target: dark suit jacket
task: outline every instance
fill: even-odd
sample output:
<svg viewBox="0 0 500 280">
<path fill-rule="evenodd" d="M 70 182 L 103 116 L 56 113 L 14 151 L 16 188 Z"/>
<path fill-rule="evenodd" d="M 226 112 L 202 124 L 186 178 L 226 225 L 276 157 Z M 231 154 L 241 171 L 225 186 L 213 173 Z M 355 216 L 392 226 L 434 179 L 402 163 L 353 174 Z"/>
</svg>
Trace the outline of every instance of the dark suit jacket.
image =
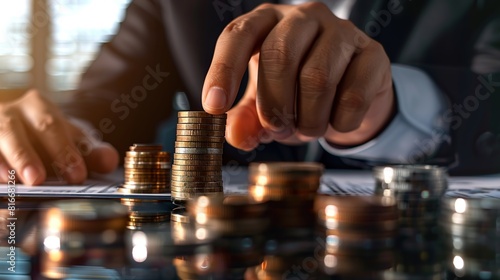
<svg viewBox="0 0 500 280">
<path fill-rule="evenodd" d="M 155 140 L 160 126 L 171 127 L 175 121 L 173 96 L 176 91 L 186 92 L 192 109 L 201 109 L 200 96 L 204 78 L 212 57 L 216 39 L 226 24 L 239 15 L 248 11 L 264 1 L 256 0 L 233 1 L 223 0 L 208 1 L 192 0 L 137 0 L 132 2 L 116 36 L 108 43 L 104 44 L 98 56 L 83 76 L 81 84 L 73 102 L 67 106 L 72 114 L 89 120 L 102 132 L 104 139 L 111 142 L 123 153 L 132 142 L 151 142 Z M 350 18 L 361 29 L 383 44 L 392 62 L 416 66 L 427 72 L 447 95 L 453 107 L 445 116 L 446 122 L 450 125 L 451 141 L 445 141 L 438 152 L 421 160 L 428 162 L 452 165 L 451 173 L 483 173 L 500 171 L 500 132 L 499 113 L 500 97 L 500 2 L 491 0 L 377 0 L 357 0 Z M 224 153 L 241 164 L 255 160 L 301 160 L 304 155 L 305 147 L 287 147 L 274 143 L 272 149 L 264 146 L 251 153 L 244 153 L 228 148 Z M 343 163 L 334 157 L 324 154 L 321 159 L 328 166 L 339 166 Z M 399 4 L 400 12 L 388 14 L 388 5 Z M 175 129 L 167 130 L 166 134 L 173 142 Z"/>
</svg>

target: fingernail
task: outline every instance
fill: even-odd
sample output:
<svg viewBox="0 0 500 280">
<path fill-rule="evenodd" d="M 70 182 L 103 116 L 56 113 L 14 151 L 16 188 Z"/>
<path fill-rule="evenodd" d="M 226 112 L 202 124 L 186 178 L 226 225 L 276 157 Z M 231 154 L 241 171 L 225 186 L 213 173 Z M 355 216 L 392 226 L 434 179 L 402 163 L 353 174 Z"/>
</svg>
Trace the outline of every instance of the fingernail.
<svg viewBox="0 0 500 280">
<path fill-rule="evenodd" d="M 37 169 L 33 166 L 27 166 L 23 171 L 23 177 L 25 181 L 24 182 L 25 184 L 32 185 L 35 183 L 39 176 L 39 173 Z"/>
<path fill-rule="evenodd" d="M 206 98 L 204 103 L 204 107 L 217 110 L 224 109 L 226 106 L 227 101 L 227 97 L 226 93 L 222 88 L 218 87 L 212 87 L 209 91 Z"/>
</svg>

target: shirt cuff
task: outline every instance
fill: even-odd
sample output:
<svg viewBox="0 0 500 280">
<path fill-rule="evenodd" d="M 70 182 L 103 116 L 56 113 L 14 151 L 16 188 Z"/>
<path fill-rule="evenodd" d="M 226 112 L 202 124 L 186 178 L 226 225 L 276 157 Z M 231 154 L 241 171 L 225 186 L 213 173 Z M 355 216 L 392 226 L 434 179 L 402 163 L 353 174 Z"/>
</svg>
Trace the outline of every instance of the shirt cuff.
<svg viewBox="0 0 500 280">
<path fill-rule="evenodd" d="M 443 119 L 445 112 L 449 106 L 449 102 L 428 75 L 421 70 L 413 67 L 393 64 L 391 68 L 395 92 L 397 99 L 398 111 L 389 125 L 375 138 L 361 145 L 344 149 L 331 146 L 323 137 L 318 141 L 326 151 L 334 155 L 385 163 L 416 163 L 419 159 L 432 155 L 441 142 L 448 139 L 448 127 Z"/>
</svg>

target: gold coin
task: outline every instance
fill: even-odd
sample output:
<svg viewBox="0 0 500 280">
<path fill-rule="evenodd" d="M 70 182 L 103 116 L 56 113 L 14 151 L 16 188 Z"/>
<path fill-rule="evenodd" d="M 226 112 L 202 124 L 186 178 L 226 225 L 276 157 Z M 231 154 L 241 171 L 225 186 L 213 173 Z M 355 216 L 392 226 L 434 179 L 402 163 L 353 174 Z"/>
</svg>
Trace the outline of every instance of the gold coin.
<svg viewBox="0 0 500 280">
<path fill-rule="evenodd" d="M 154 164 L 146 163 L 124 163 L 124 169 L 127 170 L 140 170 L 145 171 L 152 170 L 150 171 L 157 170 L 163 170 L 167 171 L 171 169 L 171 164 L 169 163 L 161 163 L 157 164 L 153 163 Z"/>
<path fill-rule="evenodd" d="M 218 154 L 174 154 L 174 161 L 177 160 L 198 160 L 213 161 L 217 161 L 222 160 L 222 155 Z"/>
<path fill-rule="evenodd" d="M 202 168 L 206 166 L 216 166 L 220 168 L 221 168 L 222 164 L 222 160 L 194 160 L 186 159 L 188 160 L 176 159 L 178 160 L 174 160 L 174 164 L 178 166 L 195 166 L 199 168 Z"/>
<path fill-rule="evenodd" d="M 127 157 L 143 157 L 162 158 L 167 158 L 171 155 L 168 152 L 164 151 L 155 151 L 151 152 L 139 151 L 127 151 L 126 154 Z"/>
<path fill-rule="evenodd" d="M 179 142 L 203 142 L 220 143 L 224 143 L 226 139 L 222 136 L 202 136 L 184 135 L 176 135 L 176 141 Z"/>
<path fill-rule="evenodd" d="M 225 129 L 225 125 L 205 124 L 177 124 L 177 130 L 196 130 L 215 131 L 224 131 Z"/>
<path fill-rule="evenodd" d="M 213 115 L 208 113 L 204 111 L 179 111 L 178 114 L 178 118 L 188 118 L 192 117 L 201 118 L 210 118 L 225 119 L 227 118 L 227 114 Z"/>
<path fill-rule="evenodd" d="M 218 131 L 198 130 L 183 130 L 177 129 L 176 134 L 176 135 L 181 136 L 205 136 L 220 137 L 224 137 L 225 135 L 225 131 Z"/>
<path fill-rule="evenodd" d="M 220 192 L 208 192 L 196 193 L 178 192 L 172 192 L 171 194 L 172 198 L 175 198 L 181 200 L 186 200 L 193 199 L 200 196 L 200 195 L 207 196 L 215 195 L 219 195 L 223 192 L 222 191 Z"/>
<path fill-rule="evenodd" d="M 251 163 L 248 168 L 249 172 L 249 177 L 261 175 L 274 176 L 321 176 L 323 172 L 324 168 L 323 164 L 311 162 L 271 162 L 269 163 Z"/>
<path fill-rule="evenodd" d="M 192 165 L 181 165 L 173 164 L 172 167 L 171 172 L 176 171 L 201 171 L 205 172 L 212 171 L 221 171 L 221 166 L 216 164 L 209 164 L 200 166 Z"/>
<path fill-rule="evenodd" d="M 180 188 L 184 187 L 187 188 L 197 188 L 208 187 L 206 188 L 215 187 L 221 187 L 223 186 L 223 182 L 221 181 L 201 182 L 192 182 L 176 181 L 172 180 L 171 183 L 171 187 L 175 187 Z"/>
<path fill-rule="evenodd" d="M 225 125 L 226 123 L 226 119 L 224 118 L 207 118 L 189 117 L 182 117 L 178 118 L 178 124 L 208 124 Z"/>
<path fill-rule="evenodd" d="M 223 149 L 224 144 L 223 143 L 205 142 L 188 142 L 176 141 L 175 144 L 175 148 L 212 148 Z"/>
<path fill-rule="evenodd" d="M 206 192 L 219 192 L 223 191 L 223 187 L 214 187 L 206 188 L 208 187 L 198 188 L 188 188 L 178 187 L 174 187 L 170 190 L 176 192 L 187 192 L 191 193 Z"/>
<path fill-rule="evenodd" d="M 197 177 L 191 176 L 172 176 L 172 180 L 174 181 L 183 182 L 209 182 L 220 181 L 222 178 L 222 176 L 195 176 Z"/>
<path fill-rule="evenodd" d="M 162 145 L 156 144 L 134 144 L 128 148 L 131 151 L 161 151 L 162 149 Z"/>
<path fill-rule="evenodd" d="M 173 170 L 172 173 L 173 176 L 189 176 L 187 177 L 194 176 L 222 176 L 222 172 L 221 170 L 209 171 L 202 170 L 200 167 L 198 170 L 194 171 L 190 171 L 180 170 L 182 171 L 177 170 Z"/>
<path fill-rule="evenodd" d="M 202 154 L 200 155 L 207 154 L 220 154 L 220 156 L 223 152 L 223 149 L 217 148 L 202 148 L 198 147 L 186 148 L 181 147 L 183 148 L 175 148 L 175 153 L 178 154 Z"/>
</svg>

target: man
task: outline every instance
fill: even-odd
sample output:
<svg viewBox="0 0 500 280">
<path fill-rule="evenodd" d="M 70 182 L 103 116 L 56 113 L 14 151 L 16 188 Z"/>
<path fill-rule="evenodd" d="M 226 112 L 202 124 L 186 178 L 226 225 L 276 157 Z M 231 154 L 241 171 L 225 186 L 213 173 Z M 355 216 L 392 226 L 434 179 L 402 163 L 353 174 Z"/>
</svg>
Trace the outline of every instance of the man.
<svg viewBox="0 0 500 280">
<path fill-rule="evenodd" d="M 174 92 L 186 92 L 190 109 L 203 109 L 212 114 L 228 113 L 227 142 L 251 153 L 245 153 L 228 148 L 224 154 L 241 164 L 254 160 L 320 160 L 328 166 L 427 162 L 449 165 L 457 174 L 498 172 L 500 146 L 499 127 L 493 107 L 499 104 L 497 74 L 500 68 L 498 46 L 499 7 L 494 1 L 450 0 L 407 1 L 387 0 L 373 1 L 357 0 L 333 1 L 330 6 L 317 3 L 294 5 L 261 4 L 262 1 L 167 1 L 132 1 L 119 32 L 110 43 L 104 45 L 99 55 L 84 76 L 74 102 L 67 107 L 73 116 L 87 120 L 95 128 L 87 128 L 79 121 L 69 121 L 52 105 L 34 91 L 1 107 L 0 179 L 8 168 L 16 168 L 25 184 L 42 183 L 49 170 L 71 183 L 84 181 L 89 171 L 110 172 L 118 163 L 117 150 L 93 138 L 103 137 L 121 151 L 134 142 L 152 142 L 161 123 L 170 117 Z M 339 19 L 331 10 L 341 16 L 349 15 L 350 21 Z M 237 92 L 244 93 L 236 106 Z M 347 158 L 340 162 L 333 154 Z M 174 132 L 166 134 L 172 142 Z M 248 64 L 248 77 L 244 74 Z"/>
</svg>

